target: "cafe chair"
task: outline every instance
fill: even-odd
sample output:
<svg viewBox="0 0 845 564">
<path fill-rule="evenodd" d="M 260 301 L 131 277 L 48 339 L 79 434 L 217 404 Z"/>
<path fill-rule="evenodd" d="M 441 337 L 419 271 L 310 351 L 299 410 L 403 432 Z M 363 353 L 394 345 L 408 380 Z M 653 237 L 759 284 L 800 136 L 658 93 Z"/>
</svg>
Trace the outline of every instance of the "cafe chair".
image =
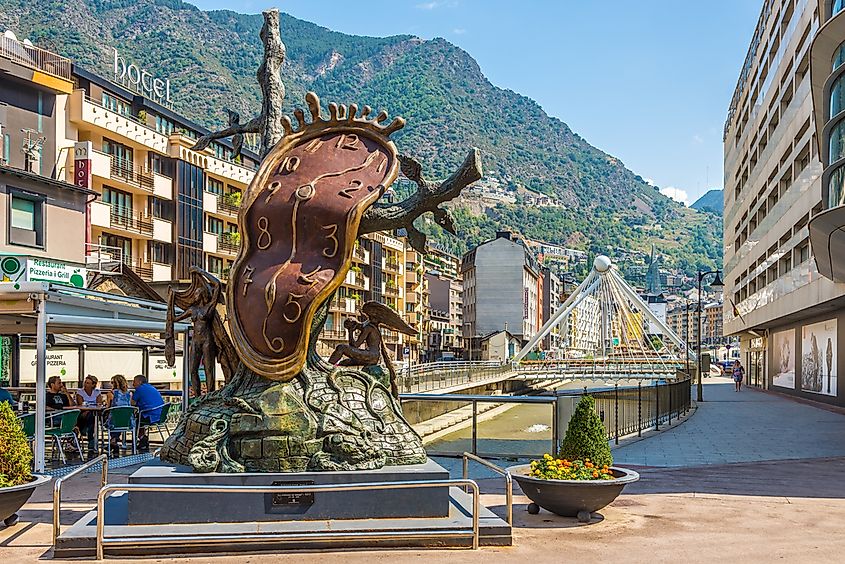
<svg viewBox="0 0 845 564">
<path fill-rule="evenodd" d="M 139 412 L 139 427 L 147 429 L 148 433 L 152 431 L 158 431 L 164 443 L 165 438 L 163 430 L 170 432 L 167 426 L 168 418 L 170 410 L 173 404 L 169 402 L 166 402 L 159 406 L 148 408 Z M 153 412 L 159 409 L 161 410 L 160 416 L 157 422 L 144 423 L 143 418 L 145 413 Z"/>
<path fill-rule="evenodd" d="M 111 433 L 121 433 L 122 440 L 125 440 L 125 433 L 130 433 L 132 437 L 132 453 L 136 455 L 136 429 L 135 420 L 137 416 L 138 407 L 128 406 L 118 406 L 103 410 L 102 423 L 107 434 L 107 456 L 111 458 Z"/>
<path fill-rule="evenodd" d="M 19 415 L 18 420 L 29 444 L 31 449 L 34 450 L 33 445 L 35 438 L 36 431 L 35 429 L 36 421 L 34 412 Z"/>
<path fill-rule="evenodd" d="M 67 463 L 63 448 L 60 440 L 71 437 L 79 453 L 80 460 L 83 456 L 82 450 L 77 436 L 74 430 L 79 416 L 81 412 L 75 409 L 73 410 L 63 410 L 48 415 L 51 421 L 57 418 L 59 419 L 59 426 L 45 429 L 45 437 L 52 437 L 61 459 L 63 465 Z"/>
</svg>

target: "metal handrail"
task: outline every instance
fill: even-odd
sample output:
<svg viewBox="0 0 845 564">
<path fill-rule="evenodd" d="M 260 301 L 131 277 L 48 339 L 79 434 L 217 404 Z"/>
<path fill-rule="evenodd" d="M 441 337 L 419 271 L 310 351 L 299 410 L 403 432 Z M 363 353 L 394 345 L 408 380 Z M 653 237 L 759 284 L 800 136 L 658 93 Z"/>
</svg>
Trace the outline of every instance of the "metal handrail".
<svg viewBox="0 0 845 564">
<path fill-rule="evenodd" d="M 469 479 L 468 470 L 468 461 L 472 460 L 496 472 L 504 477 L 506 485 L 506 520 L 509 525 L 513 526 L 513 514 L 512 505 L 513 497 L 512 476 L 508 471 L 499 467 L 480 457 L 468 452 L 462 452 L 463 463 L 463 468 L 462 479 Z"/>
<path fill-rule="evenodd" d="M 54 550 L 60 531 L 61 492 L 63 482 L 94 466 L 98 463 L 102 463 L 102 486 L 105 487 L 107 483 L 108 473 L 108 457 L 105 455 L 101 455 L 80 466 L 68 474 L 54 481 L 53 500 L 53 543 Z"/>
<path fill-rule="evenodd" d="M 468 487 L 472 489 L 473 500 L 471 534 L 453 530 L 453 535 L 472 536 L 472 549 L 479 549 L 479 500 L 480 492 L 477 482 L 469 479 L 451 480 L 382 482 L 351 484 L 287 485 L 269 486 L 207 485 L 196 484 L 188 485 L 160 484 L 107 484 L 100 488 L 97 499 L 96 535 L 96 560 L 104 559 L 104 544 L 139 544 L 139 538 L 123 539 L 105 539 L 105 499 L 108 494 L 115 491 L 138 492 L 188 493 L 193 492 L 222 493 L 305 493 L 426 488 L 443 487 Z M 408 531 L 385 531 L 381 533 L 365 532 L 352 532 L 344 535 L 329 531 L 295 536 L 280 534 L 260 533 L 256 535 L 216 535 L 173 536 L 166 539 L 149 539 L 145 542 L 165 541 L 184 543 L 193 540 L 200 540 L 204 542 L 230 542 L 234 540 L 285 539 L 293 540 L 318 539 L 330 541 L 364 537 L 377 539 L 379 534 L 386 538 L 407 538 L 413 534 Z"/>
</svg>

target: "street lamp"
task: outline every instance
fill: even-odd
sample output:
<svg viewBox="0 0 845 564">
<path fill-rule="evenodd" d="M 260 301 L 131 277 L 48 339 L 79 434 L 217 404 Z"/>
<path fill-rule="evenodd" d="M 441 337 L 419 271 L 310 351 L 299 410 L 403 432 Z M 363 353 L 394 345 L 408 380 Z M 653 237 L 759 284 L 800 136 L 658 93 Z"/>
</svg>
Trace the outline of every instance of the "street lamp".
<svg viewBox="0 0 845 564">
<path fill-rule="evenodd" d="M 713 270 L 703 272 L 699 270 L 697 274 L 697 288 L 698 296 L 697 317 L 697 327 L 698 331 L 697 340 L 698 383 L 697 384 L 697 401 L 702 403 L 703 399 L 702 365 L 701 340 L 701 334 L 702 296 L 702 285 L 703 279 L 711 274 L 715 274 L 715 278 L 709 287 L 716 289 L 721 289 L 724 285 L 720 277 L 721 270 Z"/>
</svg>

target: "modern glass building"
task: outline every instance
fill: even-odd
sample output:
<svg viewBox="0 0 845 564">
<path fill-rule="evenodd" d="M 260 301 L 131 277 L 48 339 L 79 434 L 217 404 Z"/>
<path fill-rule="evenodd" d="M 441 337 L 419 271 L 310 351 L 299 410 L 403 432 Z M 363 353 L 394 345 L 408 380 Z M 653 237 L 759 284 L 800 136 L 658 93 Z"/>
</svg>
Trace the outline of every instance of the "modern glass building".
<svg viewBox="0 0 845 564">
<path fill-rule="evenodd" d="M 765 0 L 730 106 L 724 132 L 725 175 L 724 258 L 725 280 L 724 332 L 741 338 L 741 358 L 750 375 L 761 374 L 765 387 L 823 402 L 845 405 L 845 392 L 837 385 L 839 374 L 845 375 L 845 285 L 830 276 L 818 238 L 811 236 L 836 200 L 836 168 L 845 161 L 845 130 L 837 126 L 845 98 L 833 75 L 841 74 L 839 47 L 845 37 L 840 31 L 839 41 L 830 37 L 843 6 L 841 0 Z"/>
</svg>

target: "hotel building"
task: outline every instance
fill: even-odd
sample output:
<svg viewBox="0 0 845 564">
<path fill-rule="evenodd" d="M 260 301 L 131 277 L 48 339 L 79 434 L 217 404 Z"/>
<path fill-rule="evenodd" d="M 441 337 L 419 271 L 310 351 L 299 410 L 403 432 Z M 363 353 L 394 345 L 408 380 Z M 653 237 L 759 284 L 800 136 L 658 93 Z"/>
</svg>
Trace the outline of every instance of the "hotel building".
<svg viewBox="0 0 845 564">
<path fill-rule="evenodd" d="M 832 277 L 823 246 L 814 238 L 811 249 L 811 224 L 819 227 L 823 217 L 831 218 L 832 194 L 836 194 L 842 142 L 836 131 L 841 107 L 836 79 L 845 69 L 838 66 L 843 22 L 834 17 L 842 8 L 841 0 L 765 0 L 730 106 L 724 132 L 725 173 L 724 256 L 724 334 L 740 337 L 741 357 L 751 381 L 759 380 L 779 391 L 829 403 L 845 404 L 845 397 L 835 382 L 845 367 L 841 354 L 845 341 L 845 285 Z"/>
<path fill-rule="evenodd" d="M 170 284 L 187 282 L 191 266 L 201 267 L 225 281 L 240 244 L 237 221 L 242 194 L 252 179 L 259 162 L 258 154 L 246 148 L 236 157 L 230 140 L 215 141 L 202 152 L 190 148 L 209 130 L 170 109 L 169 99 L 179 94 L 170 90 L 169 82 L 143 70 L 153 87 L 145 88 L 117 75 L 107 77 L 72 64 L 68 59 L 18 41 L 10 32 L 0 41 L 0 135 L 4 160 L 0 168 L 0 186 L 30 182 L 32 174 L 41 175 L 44 190 L 62 189 L 61 197 L 49 198 L 43 211 L 28 209 L 30 219 L 50 220 L 44 239 L 9 228 L 13 236 L 25 235 L 36 242 L 17 252 L 65 260 L 99 273 L 131 271 L 164 296 Z M 346 339 L 342 319 L 354 315 L 362 302 L 373 299 L 388 304 L 421 332 L 416 337 L 386 332 L 386 342 L 395 359 L 418 358 L 425 327 L 425 291 L 421 255 L 409 247 L 405 238 L 379 232 L 362 238 L 354 252 L 353 265 L 332 303 L 323 334 L 325 350 Z M 135 65 L 115 55 L 115 72 Z M 20 147 L 37 142 L 39 146 L 24 154 Z M 17 192 L 10 206 L 17 210 L 20 196 Z M 23 211 L 12 216 L 14 221 L 24 221 Z M 5 165 L 16 168 L 6 175 Z"/>
</svg>

